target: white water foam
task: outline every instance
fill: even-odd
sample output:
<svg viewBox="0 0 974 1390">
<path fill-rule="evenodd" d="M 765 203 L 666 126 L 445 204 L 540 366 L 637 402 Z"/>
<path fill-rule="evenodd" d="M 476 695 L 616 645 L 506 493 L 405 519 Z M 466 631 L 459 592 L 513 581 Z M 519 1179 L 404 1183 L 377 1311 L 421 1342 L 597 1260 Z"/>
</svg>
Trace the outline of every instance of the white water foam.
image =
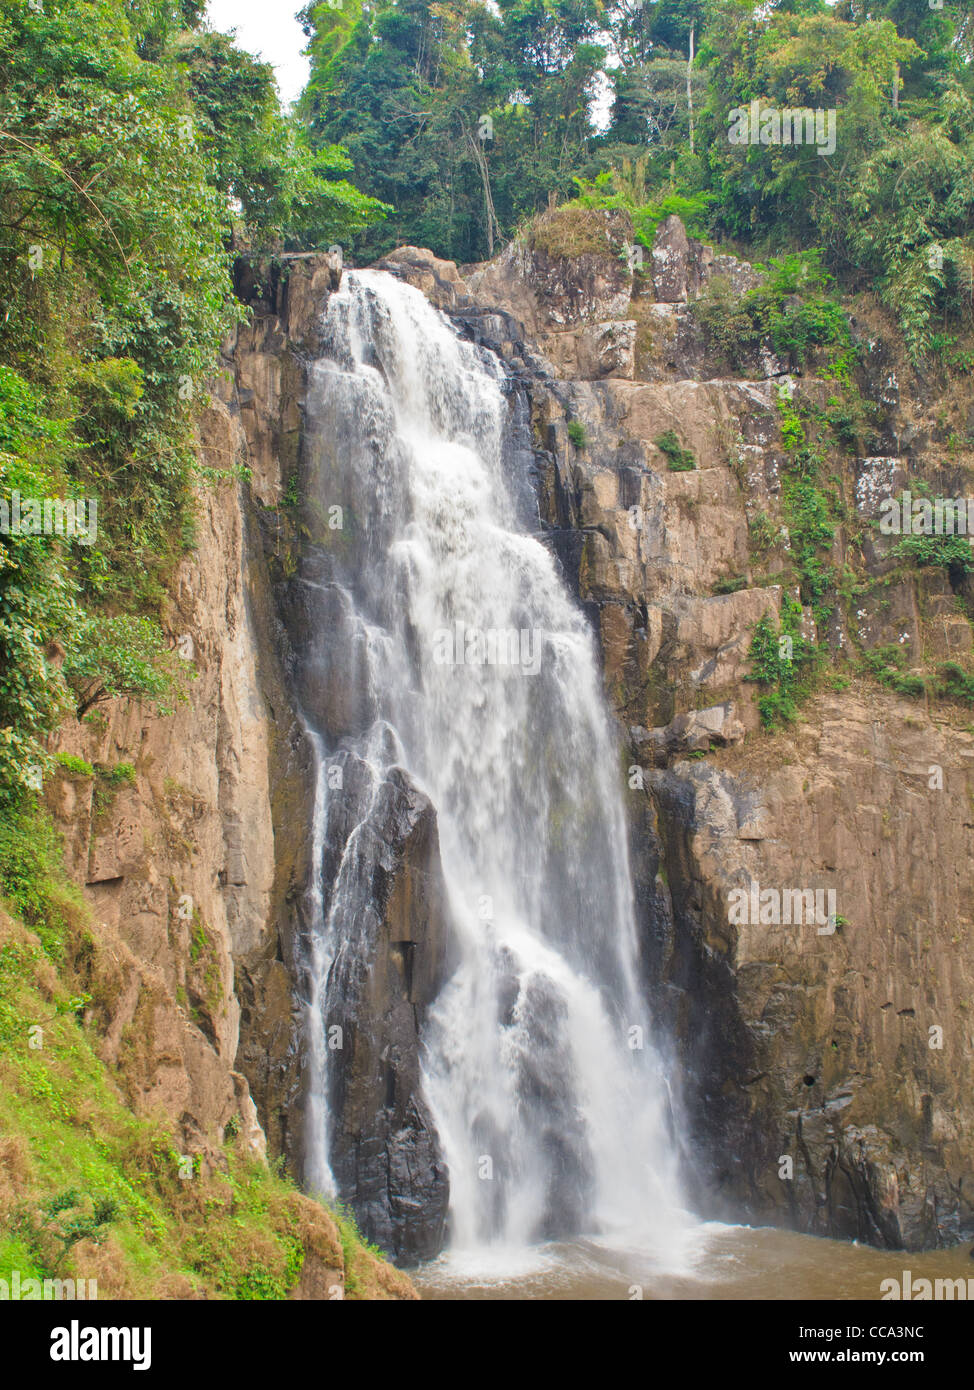
<svg viewBox="0 0 974 1390">
<path fill-rule="evenodd" d="M 356 522 L 356 571 L 342 578 L 356 638 L 344 656 L 372 722 L 355 747 L 378 787 L 391 766 L 401 765 L 434 802 L 455 942 L 454 968 L 430 1012 L 423 1040 L 423 1083 L 449 1169 L 451 1250 L 517 1266 L 530 1244 L 589 1232 L 682 1261 L 691 1223 L 682 1209 L 660 1071 L 638 971 L 636 929 L 619 765 L 591 630 L 519 499 L 524 495 L 513 465 L 504 372 L 493 357 L 465 342 L 418 291 L 381 272 L 346 272 L 341 290 L 329 299 L 309 411 L 322 457 L 320 506 L 340 497 Z M 339 955 L 354 951 L 359 887 L 353 830 L 315 932 L 309 1016 L 312 1104 L 309 1116 L 309 1172 L 320 1191 L 333 1191 L 328 1160 L 326 1003 Z M 441 636 L 471 630 L 531 634 L 538 668 L 518 665 L 443 662 Z M 320 755 L 315 861 L 322 862 L 326 793 Z"/>
</svg>

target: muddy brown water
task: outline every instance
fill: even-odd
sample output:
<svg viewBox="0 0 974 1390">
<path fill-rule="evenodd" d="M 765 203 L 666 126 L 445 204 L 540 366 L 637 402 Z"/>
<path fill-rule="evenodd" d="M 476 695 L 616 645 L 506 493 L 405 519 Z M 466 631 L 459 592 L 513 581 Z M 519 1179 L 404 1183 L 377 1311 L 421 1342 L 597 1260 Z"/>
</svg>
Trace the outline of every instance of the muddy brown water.
<svg viewBox="0 0 974 1390">
<path fill-rule="evenodd" d="M 528 1251 L 503 1251 L 445 1256 L 410 1273 L 423 1299 L 434 1300 L 740 1300 L 883 1300 L 883 1280 L 895 1280 L 901 1295 L 915 1296 L 925 1290 L 917 1281 L 927 1279 L 934 1294 L 937 1280 L 964 1280 L 967 1297 L 974 1301 L 974 1262 L 968 1245 L 926 1253 L 892 1252 L 780 1230 L 706 1223 L 699 1228 L 693 1246 L 679 1261 L 661 1261 L 639 1250 L 591 1239 L 539 1246 Z"/>
</svg>

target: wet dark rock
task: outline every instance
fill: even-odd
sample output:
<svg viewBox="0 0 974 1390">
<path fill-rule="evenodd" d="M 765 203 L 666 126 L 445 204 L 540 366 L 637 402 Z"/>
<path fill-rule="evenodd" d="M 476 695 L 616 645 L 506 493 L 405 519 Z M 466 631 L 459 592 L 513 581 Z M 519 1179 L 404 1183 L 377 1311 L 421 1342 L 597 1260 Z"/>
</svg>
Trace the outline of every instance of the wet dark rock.
<svg viewBox="0 0 974 1390">
<path fill-rule="evenodd" d="M 340 1024 L 344 1033 L 332 1093 L 332 1167 L 342 1198 L 351 1205 L 367 1238 L 401 1260 L 432 1258 L 443 1245 L 449 1186 L 447 1172 L 422 1090 L 419 1069 L 419 1038 L 425 1012 L 443 982 L 448 964 L 448 927 L 434 811 L 427 797 L 398 769 L 379 787 L 370 816 L 356 832 L 361 848 L 362 883 L 355 895 L 361 941 L 334 963 L 343 1017 L 329 1016 L 329 1025 Z M 373 793 L 355 773 L 346 781 L 344 820 L 329 826 L 329 852 L 336 857 L 343 852 L 342 835 L 359 823 L 360 802 Z"/>
</svg>

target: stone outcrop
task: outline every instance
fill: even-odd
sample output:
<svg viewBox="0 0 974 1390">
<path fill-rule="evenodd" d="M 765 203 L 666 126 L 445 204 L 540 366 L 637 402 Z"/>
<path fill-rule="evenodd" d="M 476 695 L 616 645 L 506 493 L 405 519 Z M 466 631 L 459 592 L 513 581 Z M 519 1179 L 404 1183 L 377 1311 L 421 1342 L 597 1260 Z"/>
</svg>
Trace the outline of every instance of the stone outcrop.
<svg viewBox="0 0 974 1390">
<path fill-rule="evenodd" d="M 405 774 L 397 770 L 382 787 L 368 822 L 373 833 L 361 871 L 371 875 L 369 920 L 358 924 L 366 945 L 341 969 L 340 988 L 345 1023 L 341 1064 L 330 1097 L 334 1133 L 332 1167 L 343 1196 L 353 1205 L 364 1235 L 395 1255 L 413 1260 L 433 1257 L 443 1248 L 449 1187 L 446 1170 L 423 1095 L 419 1071 L 420 1033 L 425 1013 L 444 980 L 448 948 L 448 921 L 441 876 L 435 812 L 428 798 L 411 785 Z M 357 803 L 355 774 L 344 758 L 348 824 L 356 824 L 365 812 Z"/>
<path fill-rule="evenodd" d="M 473 306 L 466 286 L 453 262 L 440 260 L 425 248 L 399 247 L 377 262 L 374 268 L 389 272 L 407 280 L 421 290 L 435 307 L 448 314 Z"/>
<path fill-rule="evenodd" d="M 242 326 L 199 420 L 201 462 L 224 478 L 200 494 L 196 542 L 174 574 L 162 619 L 177 655 L 185 660 L 185 698 L 164 714 L 132 701 L 107 701 L 81 723 L 68 721 L 59 732 L 56 749 L 94 765 L 94 778 L 71 767 L 49 784 L 48 805 L 64 835 L 67 868 L 84 887 L 98 927 L 91 942 L 89 1018 L 100 1026 L 101 1051 L 136 1114 L 165 1114 L 201 1173 L 225 1169 L 227 1143 L 256 1158 L 286 1155 L 300 1177 L 303 1111 L 298 904 L 307 882 L 314 759 L 293 695 L 288 640 L 277 607 L 295 543 L 279 504 L 298 457 L 306 356 L 315 354 L 321 304 L 340 281 L 340 258 L 333 254 L 237 266 L 238 286 L 257 306 L 253 324 Z M 294 1298 L 341 1297 L 348 1271 L 334 1220 L 315 1203 L 294 1194 L 304 1213 L 299 1232 L 306 1253 Z M 410 1282 L 360 1250 L 354 1276 L 367 1297 L 416 1298 Z M 404 934 L 413 919 L 400 913 Z"/>
<path fill-rule="evenodd" d="M 974 1198 L 974 1120 L 968 1099 L 974 1056 L 972 922 L 969 881 L 974 735 L 917 719 L 911 704 L 860 687 L 844 696 L 818 697 L 796 731 L 751 754 L 745 746 L 648 774 L 647 793 L 655 804 L 673 925 L 662 977 L 680 988 L 691 1126 L 718 1138 L 696 1176 L 732 1210 L 741 1197 L 761 1220 L 789 1218 L 803 1230 L 893 1247 L 924 1248 L 957 1239 L 967 1227 Z M 835 920 L 791 925 L 727 920 L 730 893 L 753 884 L 763 889 L 807 887 L 835 893 Z"/>
<path fill-rule="evenodd" d="M 99 950 L 115 962 L 110 992 L 93 1000 L 105 1026 L 104 1055 L 121 1069 L 131 1103 L 141 1112 L 160 1107 L 181 1125 L 186 1150 L 217 1164 L 226 1126 L 234 1119 L 254 1153 L 265 1153 L 265 1139 L 246 1080 L 236 1067 L 241 1013 L 234 966 L 268 946 L 278 860 L 269 817 L 272 754 L 279 732 L 270 715 L 268 696 L 274 687 L 273 656 L 259 638 L 251 600 L 245 514 L 237 484 L 227 482 L 202 498 L 197 550 L 179 566 L 166 623 L 186 664 L 186 699 L 162 717 L 133 702 L 113 701 L 82 724 L 64 724 L 59 735 L 60 751 L 78 754 L 96 766 L 96 777 L 60 776 L 49 793 L 49 803 L 65 833 L 67 866 L 85 888 L 100 927 Z M 215 401 L 203 417 L 200 446 L 213 465 L 226 469 L 239 458 L 240 440 L 227 408 Z"/>
<path fill-rule="evenodd" d="M 267 582 L 262 619 L 267 638 L 282 655 L 284 709 L 302 711 L 289 735 L 294 757 L 282 770 L 272 818 L 281 849 L 278 860 L 279 908 L 273 941 L 244 961 L 244 1017 L 240 1061 L 275 1149 L 285 1153 L 294 1174 L 305 1176 L 309 1145 L 306 1130 L 311 1072 L 303 1016 L 310 1003 L 313 921 L 309 898 L 313 792 L 306 722 L 331 748 L 329 771 L 341 773 L 342 796 L 331 798 L 323 860 L 324 914 L 330 912 L 340 867 L 347 855 L 358 890 L 349 930 L 357 939 L 334 961 L 334 987 L 342 1014 L 327 1021 L 343 1031 L 329 1067 L 329 1161 L 342 1198 L 352 1206 L 365 1237 L 403 1261 L 431 1257 L 443 1246 L 449 1183 L 421 1088 L 419 1038 L 426 1008 L 436 996 L 447 968 L 448 937 L 435 811 L 426 797 L 399 772 L 375 788 L 369 771 L 341 742 L 368 729 L 375 716 L 365 661 L 335 659 L 336 652 L 354 653 L 362 637 L 334 575 L 334 555 L 312 500 L 301 508 L 287 498 L 319 496 L 320 470 L 328 471 L 336 443 L 304 428 L 309 365 L 318 349 L 318 324 L 333 281 L 331 261 L 313 257 L 291 264 L 272 301 L 256 301 L 254 321 L 239 331 L 234 349 L 234 398 L 241 406 Z M 416 278 L 434 301 L 454 310 L 469 303 L 454 266 L 408 246 L 392 254 L 384 268 Z"/>
<path fill-rule="evenodd" d="M 606 683 L 627 749 L 633 860 L 648 976 L 676 1078 L 683 1077 L 687 1179 L 701 1208 L 892 1247 L 921 1248 L 949 1242 L 974 1229 L 972 980 L 970 718 L 960 706 L 909 701 L 854 676 L 848 690 L 816 696 L 794 731 L 761 733 L 749 649 L 754 624 L 791 597 L 789 538 L 781 507 L 786 454 L 780 432 L 779 391 L 823 409 L 834 389 L 762 347 L 735 380 L 713 358 L 693 304 L 716 278 L 735 296 L 759 283 L 752 268 L 690 239 L 676 218 L 666 220 L 640 276 L 607 243 L 601 270 L 587 253 L 553 257 L 527 240 L 465 275 L 453 312 L 467 333 L 500 353 L 531 402 L 541 522 L 600 638 Z M 936 570 L 905 572 L 872 525 L 880 500 L 920 474 L 944 497 L 969 492 L 964 464 L 946 465 L 933 452 L 951 427 L 935 420 L 922 390 L 860 305 L 861 390 L 876 406 L 871 452 L 829 460 L 848 519 L 836 532 L 832 560 L 857 572 L 858 596 L 819 633 L 807 608 L 802 631 L 840 655 L 895 645 L 915 662 L 970 658 L 972 635 L 966 581 Z M 752 885 L 779 890 L 835 889 L 835 929 L 731 923 L 731 891 Z M 632 323 L 638 350 L 606 360 L 585 345 Z M 673 472 L 659 441 L 672 431 L 693 463 Z"/>
<path fill-rule="evenodd" d="M 972 941 L 970 917 L 971 737 L 961 707 L 910 701 L 852 674 L 845 689 L 822 688 L 790 732 L 762 733 L 749 648 L 754 624 L 796 596 L 782 502 L 786 465 L 778 390 L 824 408 L 834 388 L 761 350 L 738 379 L 715 363 L 693 306 L 718 276 L 736 294 L 758 282 L 752 268 L 701 245 L 669 218 L 640 274 L 626 254 L 632 230 L 615 215 L 517 241 L 491 265 L 460 270 L 419 248 L 398 248 L 381 266 L 420 287 L 465 333 L 502 356 L 512 376 L 511 404 L 530 419 L 539 524 L 596 631 L 625 754 L 634 872 L 648 982 L 681 1086 L 688 1182 L 702 1209 L 892 1246 L 941 1244 L 972 1228 Z M 215 468 L 248 467 L 249 484 L 224 483 L 206 500 L 199 547 L 181 566 L 167 623 L 175 641 L 187 636 L 198 676 L 171 720 L 112 705 L 101 722 L 63 731 L 61 747 L 111 768 L 132 763 L 136 777 L 62 777 L 52 794 L 71 860 L 100 916 L 110 984 L 90 1005 L 104 1019 L 106 1056 L 122 1059 L 135 1107 L 161 1105 L 178 1121 L 187 1149 L 215 1166 L 230 1119 L 252 1151 L 282 1154 L 299 1174 L 305 1155 L 308 892 L 314 765 L 304 717 L 334 737 L 361 726 L 369 696 L 343 667 L 315 662 L 341 627 L 342 613 L 309 603 L 307 581 L 319 578 L 314 522 L 292 505 L 307 463 L 303 415 L 308 367 L 319 348 L 320 308 L 341 274 L 334 254 L 238 266 L 238 285 L 255 314 L 239 331 L 202 426 L 202 447 Z M 345 1041 L 332 1097 L 335 1169 L 369 1236 L 404 1259 L 432 1254 L 443 1239 L 448 1183 L 421 1092 L 417 1038 L 450 961 L 434 809 L 406 778 L 390 777 L 375 798 L 367 961 L 343 981 Z M 906 573 L 872 522 L 880 499 L 913 475 L 936 476 L 944 496 L 965 493 L 963 460 L 936 473 L 930 454 L 944 436 L 915 383 L 864 313 L 862 387 L 879 412 L 868 448 L 830 460 L 845 509 L 831 558 L 856 579 L 855 603 L 836 610 L 821 633 L 806 608 L 802 630 L 838 655 L 897 645 L 912 659 L 970 659 L 966 587 L 941 570 Z M 836 890 L 833 930 L 730 920 L 730 894 L 749 887 Z M 300 1285 L 307 1296 L 329 1297 L 335 1266 L 312 1250 Z M 354 792 L 357 770 L 345 754 L 346 785 Z"/>
</svg>

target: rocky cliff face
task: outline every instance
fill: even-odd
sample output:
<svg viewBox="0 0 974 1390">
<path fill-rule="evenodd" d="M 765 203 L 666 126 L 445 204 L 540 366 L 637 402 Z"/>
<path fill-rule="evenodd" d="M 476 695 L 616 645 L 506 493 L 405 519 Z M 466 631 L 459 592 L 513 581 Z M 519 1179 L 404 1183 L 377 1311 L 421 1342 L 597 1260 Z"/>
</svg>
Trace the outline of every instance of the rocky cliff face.
<svg viewBox="0 0 974 1390">
<path fill-rule="evenodd" d="M 295 705 L 288 639 L 277 610 L 278 589 L 291 561 L 291 531 L 278 505 L 298 448 L 303 369 L 299 353 L 336 272 L 326 259 L 298 267 L 287 298 L 291 317 L 279 320 L 266 303 L 215 381 L 200 423 L 200 462 L 228 477 L 201 495 L 196 547 L 176 574 L 165 623 L 192 676 L 186 700 L 164 717 L 131 702 L 110 701 L 96 717 L 61 728 L 58 747 L 95 765 L 96 778 L 63 773 L 47 795 L 64 837 L 68 870 L 83 884 L 97 921 L 90 966 L 91 1015 L 102 1031 L 101 1051 L 136 1113 L 165 1115 L 200 1173 L 221 1171 L 231 1136 L 238 1150 L 260 1158 L 301 1153 L 300 899 L 307 882 L 312 775 L 310 746 Z M 306 1250 L 295 1298 L 334 1298 L 353 1280 L 336 1224 L 322 1208 L 302 1198 L 300 1236 Z M 355 1296 L 414 1298 L 409 1281 L 358 1249 Z M 251 282 L 245 287 L 255 299 L 264 288 Z"/>
<path fill-rule="evenodd" d="M 101 928 L 100 947 L 116 964 L 109 995 L 94 1002 L 104 1012 L 106 1054 L 112 1062 L 126 1061 L 122 1074 L 137 1110 L 159 1106 L 180 1122 L 187 1150 L 213 1160 L 230 1119 L 241 1126 L 254 1153 L 267 1149 L 246 1080 L 235 1066 L 241 1014 L 234 967 L 267 946 L 275 887 L 275 844 L 268 817 L 274 725 L 265 696 L 263 658 L 245 573 L 248 548 L 245 514 L 236 485 L 227 483 L 204 499 L 198 548 L 178 574 L 168 623 L 196 672 L 189 698 L 163 719 L 130 702 L 111 702 L 102 718 L 61 730 L 62 750 L 82 755 L 108 775 L 93 779 L 61 778 L 50 796 L 65 832 L 68 868 L 84 884 Z M 202 444 L 207 457 L 225 466 L 236 460 L 239 446 L 228 411 L 215 402 L 204 418 Z M 131 774 L 111 779 L 120 766 Z"/>
<path fill-rule="evenodd" d="M 655 772 L 649 779 L 672 923 L 665 949 L 664 978 L 680 991 L 671 1015 L 686 1057 L 694 1131 L 717 1143 L 702 1158 L 700 1177 L 725 1197 L 725 1211 L 739 1202 L 761 1219 L 788 1219 L 801 1229 L 889 1246 L 931 1247 L 969 1228 L 971 1191 L 970 1014 L 972 972 L 967 884 L 971 814 L 972 734 L 919 719 L 905 704 L 861 689 L 840 696 L 822 695 L 793 734 Z M 754 881 L 762 886 L 833 885 L 840 908 L 835 932 L 813 926 L 729 925 L 728 894 Z M 944 791 L 930 791 L 930 769 L 943 770 Z M 791 1179 L 781 1179 L 782 1156 L 792 1158 Z"/>
<path fill-rule="evenodd" d="M 759 346 L 736 380 L 724 375 L 692 306 L 717 274 L 738 294 L 759 282 L 752 268 L 692 241 L 675 218 L 664 223 L 641 275 L 626 266 L 625 229 L 606 216 L 579 254 L 564 254 L 552 229 L 463 274 L 413 247 L 397 251 L 383 265 L 419 286 L 469 334 L 500 353 L 530 398 L 541 513 L 567 573 L 600 634 L 606 684 L 627 747 L 632 833 L 648 978 L 683 1087 L 688 1179 L 703 1208 L 887 1246 L 930 1247 L 970 1231 L 974 1214 L 972 1079 L 974 951 L 970 909 L 971 737 L 968 713 L 956 703 L 907 700 L 856 675 L 856 666 L 806 704 L 799 724 L 784 734 L 761 731 L 749 652 L 754 624 L 793 595 L 782 489 L 787 464 L 780 400 L 825 408 L 836 388 Z M 839 655 L 900 647 L 907 667 L 971 653 L 971 630 L 964 589 L 941 571 L 905 571 L 869 522 L 882 498 L 918 476 L 944 497 L 964 494 L 964 458 L 943 464 L 944 445 L 965 417 L 962 397 L 929 405 L 930 391 L 897 359 L 876 313 L 864 301 L 853 320 L 861 345 L 860 386 L 875 409 L 870 457 L 833 449 L 828 464 L 844 507 L 831 558 L 855 577 L 854 602 L 838 609 L 821 633 L 806 608 L 801 630 Z M 800 926 L 731 922 L 732 891 L 834 890 L 833 917 Z M 671 430 L 696 466 L 674 472 L 661 445 Z M 756 517 L 768 539 L 755 546 Z"/>
<path fill-rule="evenodd" d="M 607 692 L 620 722 L 647 984 L 682 1087 L 687 1178 L 702 1208 L 893 1246 L 933 1246 L 972 1226 L 974 952 L 968 903 L 972 736 L 962 707 L 908 700 L 849 671 L 842 690 L 824 683 L 787 734 L 761 731 L 749 653 L 754 625 L 793 596 L 782 487 L 788 466 L 778 390 L 822 408 L 832 388 L 760 347 L 735 379 L 722 372 L 692 306 L 715 275 L 739 293 L 758 282 L 751 267 L 697 244 L 671 219 L 639 275 L 621 254 L 627 227 L 610 217 L 588 228 L 583 251 L 566 253 L 556 228 L 464 273 L 417 248 L 402 248 L 384 262 L 505 360 L 515 385 L 509 399 L 530 421 L 539 518 L 600 638 Z M 306 1155 L 309 890 L 315 770 L 307 723 L 333 737 L 364 717 L 352 666 L 318 659 L 342 637 L 342 616 L 313 596 L 330 563 L 320 520 L 299 505 L 315 463 L 303 417 L 321 307 L 341 273 L 326 256 L 239 267 L 238 288 L 255 313 L 237 336 L 203 422 L 201 445 L 212 467 L 247 466 L 248 482 L 222 484 L 207 500 L 198 549 L 180 571 L 169 627 L 199 668 L 189 701 L 167 721 L 111 706 L 101 726 L 64 732 L 62 747 L 110 768 L 131 762 L 136 774 L 98 785 L 64 776 L 53 795 L 73 864 L 102 920 L 101 1010 L 107 1055 L 121 1061 L 135 1107 L 161 1105 L 179 1122 L 187 1149 L 215 1165 L 230 1120 L 252 1152 L 282 1154 L 300 1175 Z M 343 1059 L 331 1097 L 334 1170 L 367 1235 L 404 1260 L 433 1254 L 442 1242 L 449 1187 L 420 1088 L 417 1038 L 448 965 L 449 935 L 440 880 L 435 809 L 405 777 L 382 786 L 372 817 L 370 969 L 349 975 Z M 939 464 L 952 420 L 937 417 L 863 306 L 864 392 L 879 409 L 870 453 L 830 460 L 845 509 L 833 557 L 856 573 L 855 599 L 819 634 L 808 611 L 802 628 L 838 653 L 900 645 L 916 660 L 968 656 L 972 629 L 943 571 L 903 571 L 867 524 L 881 497 L 913 476 L 929 477 L 944 496 L 963 493 L 963 458 Z M 730 893 L 748 888 L 835 891 L 835 915 L 825 930 L 730 920 Z M 348 846 L 360 769 L 343 754 L 347 830 L 332 826 L 325 890 Z M 310 1297 L 334 1276 L 309 1263 Z M 673 438 L 696 466 L 670 468 Z"/>
<path fill-rule="evenodd" d="M 335 582 L 333 545 L 356 546 L 354 530 L 333 532 L 315 500 L 342 443 L 307 419 L 309 373 L 317 353 L 320 316 L 327 296 L 340 282 L 340 265 L 328 257 L 300 257 L 241 272 L 240 289 L 255 309 L 254 322 L 237 335 L 229 400 L 238 407 L 245 434 L 266 598 L 261 639 L 281 655 L 280 722 L 284 721 L 289 755 L 274 763 L 281 772 L 272 817 L 277 845 L 277 914 L 271 939 L 244 959 L 240 1061 L 275 1149 L 284 1152 L 294 1173 L 312 1183 L 306 1125 L 314 1067 L 302 1018 L 313 1001 L 313 911 L 311 844 L 314 798 L 311 729 L 331 746 L 368 728 L 374 715 L 355 650 L 360 637 Z M 340 959 L 342 1016 L 327 1022 L 341 1031 L 338 1065 L 329 1069 L 330 1165 L 343 1199 L 353 1206 L 364 1235 L 404 1261 L 433 1256 L 443 1245 L 449 1185 L 419 1079 L 419 1039 L 425 1011 L 443 981 L 448 944 L 435 810 L 403 772 L 374 787 L 364 761 L 347 751 L 331 759 L 327 771 L 343 788 L 329 803 L 321 863 L 322 914 L 329 913 L 341 865 L 357 884 L 363 908 L 354 925 L 364 944 L 361 954 Z"/>
</svg>

